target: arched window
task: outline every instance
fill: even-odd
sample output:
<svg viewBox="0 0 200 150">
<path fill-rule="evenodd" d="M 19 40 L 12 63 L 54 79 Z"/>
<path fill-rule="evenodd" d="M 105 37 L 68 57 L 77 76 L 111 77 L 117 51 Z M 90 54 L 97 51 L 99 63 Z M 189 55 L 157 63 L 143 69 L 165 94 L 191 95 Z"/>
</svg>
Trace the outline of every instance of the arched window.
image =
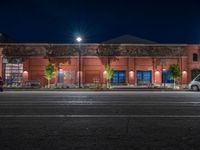
<svg viewBox="0 0 200 150">
<path fill-rule="evenodd" d="M 197 53 L 193 53 L 193 61 L 198 61 L 198 54 Z"/>
</svg>

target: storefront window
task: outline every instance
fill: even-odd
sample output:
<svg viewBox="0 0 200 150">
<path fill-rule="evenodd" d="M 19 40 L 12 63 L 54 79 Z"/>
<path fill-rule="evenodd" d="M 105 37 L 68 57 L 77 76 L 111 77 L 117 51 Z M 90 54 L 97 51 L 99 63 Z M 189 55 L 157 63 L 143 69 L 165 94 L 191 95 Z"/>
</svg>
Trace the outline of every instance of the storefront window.
<svg viewBox="0 0 200 150">
<path fill-rule="evenodd" d="M 23 64 L 21 59 L 19 58 L 4 58 L 3 61 L 3 68 L 4 72 L 3 77 L 6 84 L 12 86 L 20 86 L 22 82 L 23 68 Z"/>
</svg>

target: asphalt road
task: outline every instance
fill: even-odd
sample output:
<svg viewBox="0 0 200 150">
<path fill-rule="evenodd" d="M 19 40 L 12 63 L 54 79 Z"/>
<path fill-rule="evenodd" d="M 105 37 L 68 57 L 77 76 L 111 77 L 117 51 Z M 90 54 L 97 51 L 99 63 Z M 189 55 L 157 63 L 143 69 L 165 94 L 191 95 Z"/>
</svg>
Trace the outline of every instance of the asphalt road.
<svg viewBox="0 0 200 150">
<path fill-rule="evenodd" d="M 8 92 L 0 93 L 0 150 L 85 150 L 89 149 L 94 150 L 104 150 L 108 149 L 113 150 L 169 150 L 196 150 L 200 149 L 200 92 L 111 92 L 59 92 Z"/>
</svg>

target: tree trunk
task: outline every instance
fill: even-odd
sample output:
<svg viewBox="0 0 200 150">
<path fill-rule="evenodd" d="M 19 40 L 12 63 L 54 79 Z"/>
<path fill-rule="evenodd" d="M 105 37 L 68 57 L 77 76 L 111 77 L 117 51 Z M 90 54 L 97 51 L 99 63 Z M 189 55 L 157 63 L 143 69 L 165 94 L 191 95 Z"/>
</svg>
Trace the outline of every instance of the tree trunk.
<svg viewBox="0 0 200 150">
<path fill-rule="evenodd" d="M 175 81 L 176 82 L 174 78 L 174 90 L 175 88 L 175 83 L 176 85 Z"/>
<path fill-rule="evenodd" d="M 107 80 L 107 90 L 109 87 L 109 80 Z"/>
<path fill-rule="evenodd" d="M 48 80 L 48 88 L 50 88 L 50 80 Z"/>
<path fill-rule="evenodd" d="M 107 80 L 107 88 L 110 89 L 110 80 Z"/>
</svg>

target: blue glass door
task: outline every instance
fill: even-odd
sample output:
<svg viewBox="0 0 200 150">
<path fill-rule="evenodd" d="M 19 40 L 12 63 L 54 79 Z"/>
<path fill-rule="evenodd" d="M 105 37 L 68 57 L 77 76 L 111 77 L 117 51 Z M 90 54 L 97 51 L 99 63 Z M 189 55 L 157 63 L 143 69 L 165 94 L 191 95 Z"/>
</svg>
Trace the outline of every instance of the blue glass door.
<svg viewBox="0 0 200 150">
<path fill-rule="evenodd" d="M 124 84 L 126 80 L 126 72 L 124 71 L 114 71 L 114 72 L 112 80 L 112 84 Z"/>
<path fill-rule="evenodd" d="M 162 73 L 162 83 L 174 83 L 174 80 L 170 79 L 170 71 L 168 70 L 163 70 Z"/>
<path fill-rule="evenodd" d="M 138 85 L 147 85 L 151 83 L 152 81 L 152 72 L 150 71 L 137 71 L 137 81 Z"/>
</svg>

